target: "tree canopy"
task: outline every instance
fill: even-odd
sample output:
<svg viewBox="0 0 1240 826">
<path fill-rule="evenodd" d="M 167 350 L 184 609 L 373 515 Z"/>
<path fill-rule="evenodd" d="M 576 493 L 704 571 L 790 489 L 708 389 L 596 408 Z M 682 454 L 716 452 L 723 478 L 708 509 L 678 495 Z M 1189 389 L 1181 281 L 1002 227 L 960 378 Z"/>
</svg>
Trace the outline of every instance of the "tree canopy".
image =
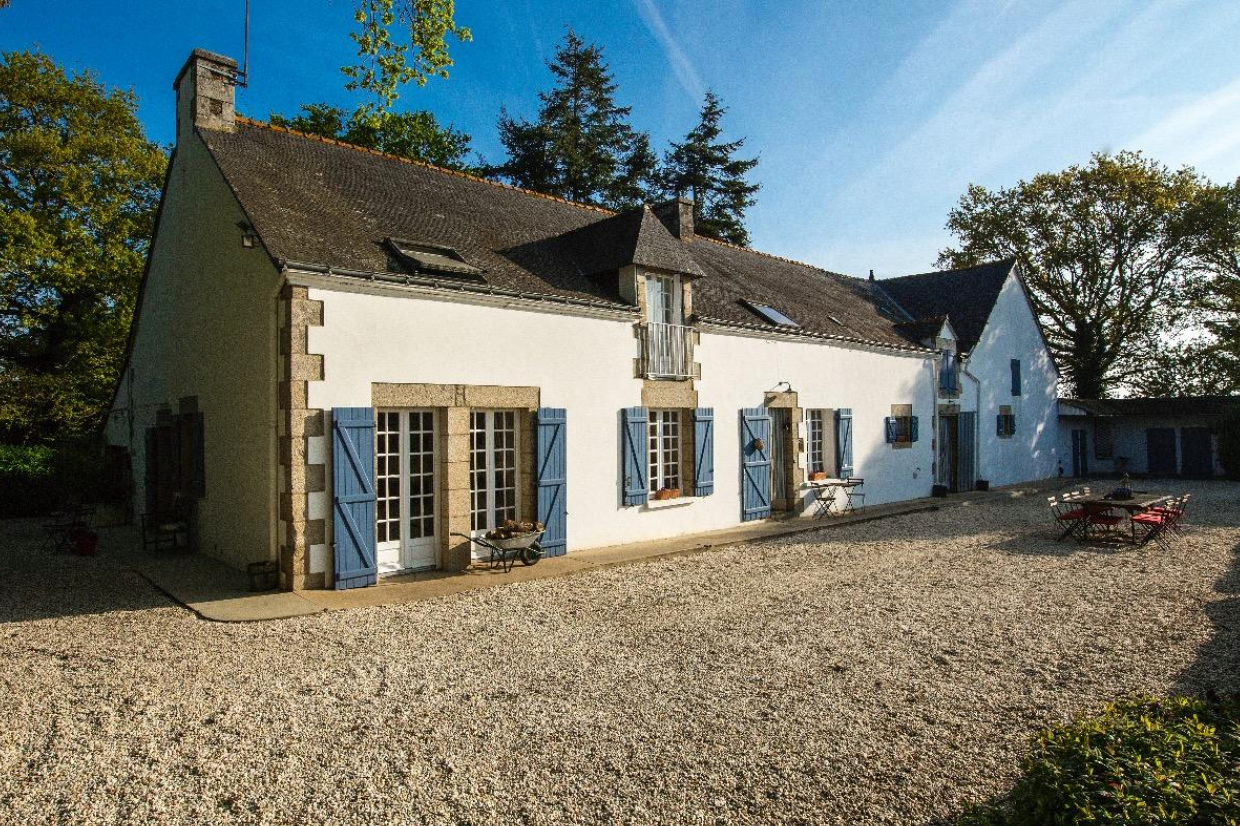
<svg viewBox="0 0 1240 826">
<path fill-rule="evenodd" d="M 27 52 L 0 53 L 0 440 L 34 442 L 91 430 L 110 401 L 120 369 L 166 166 L 166 155 L 159 146 L 147 140 L 136 115 L 137 101 L 133 93 L 106 89 L 88 72 L 69 75 L 47 55 Z"/>
<path fill-rule="evenodd" d="M 354 19 L 358 28 L 349 35 L 358 47 L 358 63 L 341 68 L 347 79 L 345 90 L 359 92 L 364 96 L 353 112 L 325 103 L 302 104 L 298 115 L 291 117 L 272 112 L 268 120 L 273 124 L 448 168 L 475 171 L 467 161 L 471 137 L 450 125 L 442 126 L 430 111 L 394 111 L 401 87 L 411 81 L 421 86 L 433 77 L 446 78 L 453 62 L 448 52 L 449 35 L 462 42 L 472 39 L 469 29 L 455 24 L 453 0 L 356 0 Z"/>
<path fill-rule="evenodd" d="M 666 154 L 661 172 L 661 182 L 671 196 L 688 196 L 694 203 L 695 233 L 717 238 L 745 246 L 749 245 L 749 235 L 744 225 L 744 212 L 756 202 L 754 196 L 761 186 L 747 181 L 746 177 L 758 164 L 758 158 L 742 159 L 734 157 L 744 146 L 744 138 L 729 142 L 719 140 L 722 133 L 721 120 L 727 110 L 713 91 L 707 91 L 698 122 L 682 143 L 672 143 L 670 151 Z"/>
<path fill-rule="evenodd" d="M 615 103 L 616 84 L 599 45 L 587 43 L 570 28 L 549 65 L 556 85 L 549 91 L 539 93 L 540 107 L 536 121 L 512 118 L 502 110 L 499 120 L 500 139 L 508 153 L 507 162 L 491 168 L 488 172 L 522 187 L 576 201 L 620 209 L 643 202 L 655 186 L 657 160 L 647 136 L 627 123 L 631 108 Z"/>
<path fill-rule="evenodd" d="M 1050 347 L 1075 395 L 1086 398 L 1105 397 L 1119 389 L 1131 389 L 1168 354 L 1169 336 L 1186 329 L 1192 318 L 1187 299 L 1200 268 L 1202 245 L 1200 199 L 1208 184 L 1191 169 L 1172 170 L 1136 152 L 1093 155 L 1089 164 L 1038 175 L 1013 187 L 994 191 L 971 185 L 949 217 L 947 226 L 958 242 L 940 253 L 939 266 L 957 267 L 1010 257 L 1017 258 Z"/>
<path fill-rule="evenodd" d="M 344 109 L 324 103 L 303 104 L 300 113 L 292 119 L 272 112 L 269 120 L 273 124 L 444 167 L 468 171 L 474 170 L 467 160 L 471 141 L 469 136 L 449 126 L 440 126 L 432 113 L 426 111 L 387 113 L 365 118 L 352 118 Z"/>
</svg>

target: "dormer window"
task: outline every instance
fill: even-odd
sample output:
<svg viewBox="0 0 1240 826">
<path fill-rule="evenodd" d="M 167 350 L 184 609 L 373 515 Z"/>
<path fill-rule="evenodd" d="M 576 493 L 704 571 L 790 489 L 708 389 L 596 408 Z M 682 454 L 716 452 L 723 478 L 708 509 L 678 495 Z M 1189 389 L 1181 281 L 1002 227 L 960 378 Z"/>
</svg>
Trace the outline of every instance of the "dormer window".
<svg viewBox="0 0 1240 826">
<path fill-rule="evenodd" d="M 646 318 L 649 323 L 677 325 L 683 324 L 683 296 L 680 276 L 673 274 L 649 273 L 646 278 Z"/>
<path fill-rule="evenodd" d="M 752 302 L 747 300 L 742 302 L 746 307 L 767 322 L 778 326 L 798 328 L 800 325 L 785 314 L 778 310 L 768 305 Z"/>
<path fill-rule="evenodd" d="M 454 248 L 389 238 L 386 243 L 394 253 L 402 266 L 412 274 L 443 274 L 482 280 L 483 270 L 468 263 L 460 253 Z"/>
</svg>

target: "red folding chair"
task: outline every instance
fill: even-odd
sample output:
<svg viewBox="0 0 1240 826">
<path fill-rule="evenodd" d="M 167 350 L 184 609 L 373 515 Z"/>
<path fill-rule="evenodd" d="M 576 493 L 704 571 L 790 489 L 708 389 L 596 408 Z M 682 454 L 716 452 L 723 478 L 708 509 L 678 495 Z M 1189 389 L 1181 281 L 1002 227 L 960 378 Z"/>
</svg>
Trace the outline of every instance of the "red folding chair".
<svg viewBox="0 0 1240 826">
<path fill-rule="evenodd" d="M 1048 502 L 1057 526 L 1063 532 L 1057 537 L 1058 542 L 1071 535 L 1081 538 L 1086 538 L 1087 521 L 1088 513 L 1084 508 L 1075 507 L 1071 502 L 1070 495 L 1066 495 L 1062 501 L 1054 497 L 1048 497 Z"/>
</svg>

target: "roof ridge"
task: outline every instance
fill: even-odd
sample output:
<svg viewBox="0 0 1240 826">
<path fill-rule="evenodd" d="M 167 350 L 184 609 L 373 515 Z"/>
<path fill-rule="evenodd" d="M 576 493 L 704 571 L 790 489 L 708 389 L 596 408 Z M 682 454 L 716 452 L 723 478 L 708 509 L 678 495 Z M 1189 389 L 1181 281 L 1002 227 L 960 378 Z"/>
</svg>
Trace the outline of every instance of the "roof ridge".
<svg viewBox="0 0 1240 826">
<path fill-rule="evenodd" d="M 752 248 L 704 235 L 694 235 L 694 240 L 704 240 L 725 247 L 747 252 L 764 257 L 816 270 L 826 274 L 857 281 L 865 280 L 830 270 L 816 265 Z"/>
<path fill-rule="evenodd" d="M 576 207 L 581 209 L 615 216 L 617 212 L 603 207 L 574 201 L 493 180 L 461 171 L 444 167 L 413 159 L 306 132 L 261 121 L 241 115 L 235 115 L 236 122 L 255 127 L 288 134 L 322 143 L 369 154 L 452 176 L 461 178 Z"/>
<path fill-rule="evenodd" d="M 1016 258 L 1010 256 L 1003 258 L 984 262 L 964 267 L 955 267 L 946 269 L 929 271 L 918 273 L 912 273 L 881 279 L 885 281 L 895 281 L 943 275 L 951 273 L 958 273 L 986 268 L 991 268 L 1006 264 L 1016 265 Z"/>
</svg>

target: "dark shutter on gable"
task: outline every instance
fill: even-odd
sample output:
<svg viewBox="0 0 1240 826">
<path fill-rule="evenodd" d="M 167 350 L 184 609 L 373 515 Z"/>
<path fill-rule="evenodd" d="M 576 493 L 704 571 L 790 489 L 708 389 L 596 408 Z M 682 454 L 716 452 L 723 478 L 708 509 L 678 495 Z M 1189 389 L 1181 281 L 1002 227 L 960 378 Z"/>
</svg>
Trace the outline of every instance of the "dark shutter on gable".
<svg viewBox="0 0 1240 826">
<path fill-rule="evenodd" d="M 643 407 L 634 407 L 621 410 L 621 445 L 622 501 L 625 506 L 644 505 L 647 500 L 646 434 L 648 425 L 648 410 Z"/>
<path fill-rule="evenodd" d="M 375 462 L 374 448 L 375 428 L 374 408 L 333 408 L 333 493 L 334 583 L 336 589 L 348 589 L 375 584 L 377 574 L 375 529 L 376 525 Z"/>
<path fill-rule="evenodd" d="M 771 461 L 770 457 L 771 419 L 765 407 L 741 410 L 740 430 L 742 517 L 742 521 L 750 521 L 769 517 L 771 510 Z"/>
<path fill-rule="evenodd" d="M 694 416 L 695 437 L 694 442 L 694 496 L 712 495 L 714 488 L 714 423 L 713 408 L 696 408 Z"/>
<path fill-rule="evenodd" d="M 193 437 L 194 441 L 193 450 L 194 463 L 192 481 L 192 492 L 195 497 L 201 498 L 205 496 L 205 435 L 203 414 L 200 412 L 193 414 Z"/>
<path fill-rule="evenodd" d="M 910 416 L 910 441 L 916 443 L 919 439 L 919 418 L 916 416 Z"/>
<path fill-rule="evenodd" d="M 886 417 L 884 421 L 885 438 L 887 443 L 892 444 L 897 441 L 897 422 L 895 417 Z"/>
<path fill-rule="evenodd" d="M 854 474 L 853 455 L 852 412 L 850 408 L 841 408 L 836 411 L 836 438 L 837 478 L 849 478 Z"/>
<path fill-rule="evenodd" d="M 566 477 L 566 410 L 558 408 L 540 408 L 537 412 L 536 447 L 537 508 L 538 519 L 546 528 L 539 542 L 546 556 L 557 556 L 566 553 L 567 542 Z"/>
<path fill-rule="evenodd" d="M 1019 359 L 1011 359 L 1011 394 L 1014 396 L 1020 396 L 1022 393 L 1021 368 L 1021 363 Z"/>
</svg>

